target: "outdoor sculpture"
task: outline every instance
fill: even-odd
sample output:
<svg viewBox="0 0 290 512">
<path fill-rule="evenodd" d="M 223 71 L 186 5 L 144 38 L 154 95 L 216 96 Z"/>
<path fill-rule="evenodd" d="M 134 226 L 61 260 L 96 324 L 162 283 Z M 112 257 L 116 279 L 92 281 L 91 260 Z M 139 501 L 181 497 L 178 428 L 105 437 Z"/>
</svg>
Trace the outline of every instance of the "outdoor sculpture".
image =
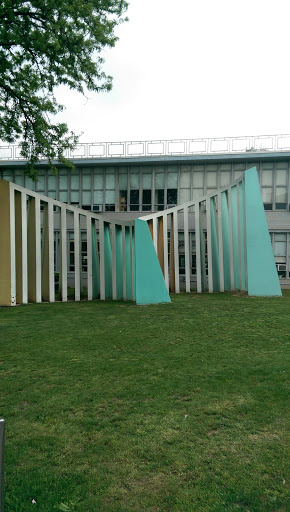
<svg viewBox="0 0 290 512">
<path fill-rule="evenodd" d="M 67 300 L 68 228 L 72 228 L 74 235 L 74 298 L 79 301 L 84 277 L 87 282 L 87 299 L 135 300 L 137 304 L 147 304 L 170 302 L 168 290 L 179 293 L 180 287 L 178 232 L 184 232 L 185 277 L 185 290 L 190 291 L 190 269 L 189 232 L 195 232 L 197 292 L 216 291 L 245 290 L 251 295 L 272 296 L 281 295 L 281 291 L 270 240 L 256 169 L 252 168 L 230 185 L 198 199 L 176 207 L 131 221 L 116 220 L 71 206 L 23 188 L 13 183 L 0 180 L 0 305 L 12 305 L 31 302 L 55 302 L 55 249 L 54 230 L 59 229 L 60 236 L 59 256 L 60 264 L 60 294 L 62 302 Z M 82 270 L 80 229 L 86 230 L 87 253 L 86 272 Z M 170 239 L 170 247 L 168 259 L 168 243 Z"/>
</svg>

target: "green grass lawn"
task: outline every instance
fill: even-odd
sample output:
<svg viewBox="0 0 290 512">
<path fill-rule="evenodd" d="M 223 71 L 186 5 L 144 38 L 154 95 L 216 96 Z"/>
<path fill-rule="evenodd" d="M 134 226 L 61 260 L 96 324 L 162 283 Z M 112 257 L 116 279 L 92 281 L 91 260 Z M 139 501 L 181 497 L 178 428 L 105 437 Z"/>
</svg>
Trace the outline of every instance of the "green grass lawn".
<svg viewBox="0 0 290 512">
<path fill-rule="evenodd" d="M 290 292 L 284 292 L 283 298 L 263 299 L 228 294 L 174 295 L 170 305 L 138 307 L 132 303 L 94 302 L 32 305 L 0 309 L 0 406 L 0 415 L 6 419 L 5 512 L 53 511 L 90 512 L 171 511 L 192 512 L 267 512 L 288 510 L 287 495 L 286 417 L 287 377 L 286 347 L 290 329 Z"/>
</svg>

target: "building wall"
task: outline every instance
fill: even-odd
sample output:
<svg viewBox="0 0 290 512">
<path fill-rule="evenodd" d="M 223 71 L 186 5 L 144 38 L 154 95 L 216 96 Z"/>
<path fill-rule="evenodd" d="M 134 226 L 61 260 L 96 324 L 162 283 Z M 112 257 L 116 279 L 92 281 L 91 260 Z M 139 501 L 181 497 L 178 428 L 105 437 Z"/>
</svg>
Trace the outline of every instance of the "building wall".
<svg viewBox="0 0 290 512">
<path fill-rule="evenodd" d="M 290 284 L 290 178 L 289 174 L 290 158 L 280 154 L 272 157 L 266 154 L 260 157 L 251 158 L 246 153 L 238 158 L 218 156 L 209 160 L 205 157 L 183 159 L 181 162 L 176 159 L 149 161 L 145 158 L 135 159 L 131 162 L 120 158 L 115 161 L 93 160 L 78 161 L 74 170 L 60 168 L 57 176 L 52 174 L 44 163 L 39 168 L 38 182 L 34 182 L 24 174 L 23 163 L 1 162 L 0 171 L 0 178 L 11 181 L 52 198 L 96 212 L 112 212 L 111 215 L 123 218 L 133 218 L 154 211 L 162 210 L 198 197 L 228 184 L 236 179 L 248 168 L 256 166 L 260 180 L 261 190 L 278 271 L 282 285 Z M 180 273 L 183 273 L 183 259 L 181 253 L 180 262 Z M 69 251 L 73 253 L 73 239 L 71 239 Z M 180 246 L 182 254 L 182 232 L 180 232 Z M 68 271 L 74 271 L 72 262 Z M 193 253 L 194 257 L 194 232 L 193 234 Z M 85 255 L 85 240 L 83 244 Z M 70 258 L 73 263 L 73 254 Z"/>
</svg>

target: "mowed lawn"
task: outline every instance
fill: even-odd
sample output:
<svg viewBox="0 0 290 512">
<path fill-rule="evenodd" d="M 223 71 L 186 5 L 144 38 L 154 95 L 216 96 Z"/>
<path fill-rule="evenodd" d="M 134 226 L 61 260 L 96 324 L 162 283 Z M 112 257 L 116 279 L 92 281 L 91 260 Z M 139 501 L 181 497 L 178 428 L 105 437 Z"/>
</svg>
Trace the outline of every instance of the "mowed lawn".
<svg viewBox="0 0 290 512">
<path fill-rule="evenodd" d="M 132 303 L 94 302 L 43 304 L 0 309 L 0 414 L 6 421 L 5 484 L 5 512 L 116 512 L 145 511 L 216 512 L 268 512 L 289 510 L 287 499 L 287 346 L 290 330 L 290 291 L 281 298 L 251 298 L 232 294 L 172 295 L 172 304 L 140 307 Z"/>
</svg>

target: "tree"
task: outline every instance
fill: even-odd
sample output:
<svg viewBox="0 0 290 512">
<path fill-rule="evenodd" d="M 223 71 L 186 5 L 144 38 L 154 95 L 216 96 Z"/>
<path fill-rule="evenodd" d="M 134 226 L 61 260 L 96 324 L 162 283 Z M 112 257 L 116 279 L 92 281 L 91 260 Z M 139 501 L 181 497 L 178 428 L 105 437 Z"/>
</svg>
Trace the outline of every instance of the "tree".
<svg viewBox="0 0 290 512">
<path fill-rule="evenodd" d="M 62 83 L 84 94 L 84 87 L 91 91 L 109 91 L 112 86 L 112 78 L 104 73 L 102 69 L 103 60 L 100 54 L 104 47 L 113 47 L 117 39 L 114 33 L 115 26 L 125 20 L 124 15 L 128 6 L 126 0 L 56 0 L 0 0 L 0 140 L 10 143 L 20 142 L 22 156 L 28 159 L 27 172 L 33 176 L 36 172 L 34 167 L 41 157 L 46 157 L 54 171 L 53 160 L 69 165 L 64 156 L 67 148 L 74 148 L 78 137 L 70 131 L 65 123 L 52 123 L 52 116 L 62 110 L 63 106 L 58 104 L 54 95 L 54 89 Z"/>
</svg>

